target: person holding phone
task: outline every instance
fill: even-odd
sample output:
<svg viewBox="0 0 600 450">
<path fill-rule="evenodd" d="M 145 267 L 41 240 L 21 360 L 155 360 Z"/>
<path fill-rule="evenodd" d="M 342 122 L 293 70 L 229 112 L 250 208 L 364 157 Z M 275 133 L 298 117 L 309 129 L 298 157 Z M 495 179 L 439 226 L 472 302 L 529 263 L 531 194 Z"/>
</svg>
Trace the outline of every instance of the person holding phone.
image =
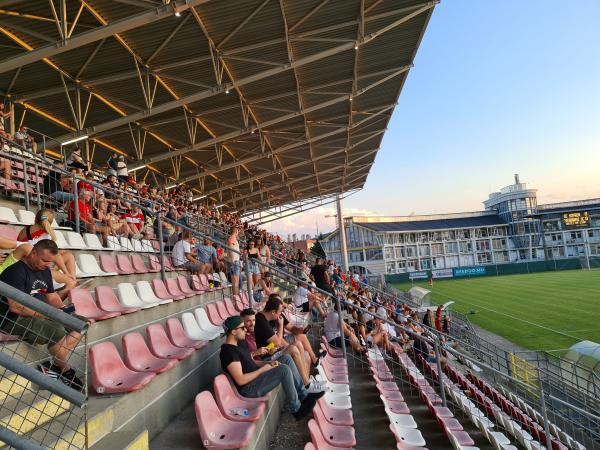
<svg viewBox="0 0 600 450">
<path fill-rule="evenodd" d="M 319 398 L 323 396 L 325 392 L 315 393 L 308 393 L 293 363 L 289 361 L 285 364 L 285 358 L 291 358 L 287 355 L 282 355 L 279 361 L 254 361 L 245 342 L 247 329 L 241 316 L 230 316 L 224 321 L 223 325 L 226 335 L 225 343 L 221 345 L 220 360 L 222 368 L 232 379 L 239 393 L 243 396 L 251 398 L 261 397 L 267 394 L 279 385 L 283 388 L 292 413 L 296 420 L 300 420 L 310 414 Z"/>
</svg>

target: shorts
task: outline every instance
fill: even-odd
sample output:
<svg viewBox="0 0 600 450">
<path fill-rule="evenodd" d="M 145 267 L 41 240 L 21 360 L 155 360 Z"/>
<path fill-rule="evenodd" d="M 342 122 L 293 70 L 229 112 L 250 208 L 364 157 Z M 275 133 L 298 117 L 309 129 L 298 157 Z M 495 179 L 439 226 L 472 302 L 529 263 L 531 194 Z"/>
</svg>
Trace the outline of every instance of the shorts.
<svg viewBox="0 0 600 450">
<path fill-rule="evenodd" d="M 240 263 L 239 261 L 233 261 L 235 262 L 229 264 L 229 275 L 233 276 L 237 276 L 239 277 L 241 272 Z"/>
<path fill-rule="evenodd" d="M 252 274 L 260 274 L 260 265 L 253 261 L 248 261 L 248 272 Z"/>
<path fill-rule="evenodd" d="M 310 312 L 310 306 L 309 302 L 306 302 L 301 305 L 302 306 L 297 306 L 296 309 L 301 312 L 306 313 Z"/>
<path fill-rule="evenodd" d="M 182 265 L 176 267 L 179 268 L 183 268 L 191 272 L 198 272 L 202 268 L 202 264 L 189 261 L 188 261 Z"/>
<path fill-rule="evenodd" d="M 31 317 L 20 317 L 13 322 L 6 321 L 1 328 L 8 334 L 20 336 L 23 340 L 32 344 L 45 345 L 52 346 L 68 334 L 67 330 L 61 325 L 55 322 L 43 319 Z"/>
<path fill-rule="evenodd" d="M 18 260 L 14 258 L 13 254 L 11 253 L 9 254 L 8 254 L 6 258 L 2 264 L 0 264 L 0 274 L 9 267 L 16 263 Z"/>
<path fill-rule="evenodd" d="M 287 343 L 288 341 L 288 344 L 292 344 L 295 342 L 296 338 L 294 334 L 290 333 L 286 335 L 285 334 L 284 339 Z"/>
</svg>

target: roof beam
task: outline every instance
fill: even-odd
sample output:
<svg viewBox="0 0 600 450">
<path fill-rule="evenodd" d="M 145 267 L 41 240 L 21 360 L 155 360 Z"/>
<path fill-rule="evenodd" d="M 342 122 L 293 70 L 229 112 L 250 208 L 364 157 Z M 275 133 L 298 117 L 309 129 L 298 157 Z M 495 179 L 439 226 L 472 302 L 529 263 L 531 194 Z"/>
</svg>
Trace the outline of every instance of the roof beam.
<svg viewBox="0 0 600 450">
<path fill-rule="evenodd" d="M 8 59 L 0 63 L 0 73 L 2 73 L 66 52 L 128 30 L 149 24 L 173 15 L 178 11 L 184 11 L 192 7 L 200 5 L 208 2 L 211 0 L 188 0 L 184 1 L 175 1 L 170 4 L 165 4 L 143 12 L 79 34 L 73 37 L 48 45 Z"/>
<path fill-rule="evenodd" d="M 237 80 L 233 83 L 223 83 L 222 85 L 155 106 L 151 109 L 141 111 L 91 127 L 86 128 L 85 133 L 89 136 L 120 126 L 175 109 L 204 99 L 223 94 L 230 89 L 237 88 L 257 81 L 262 80 L 286 71 L 306 65 L 349 50 L 354 50 L 356 45 L 360 46 L 369 42 L 400 25 L 412 19 L 418 15 L 433 8 L 438 1 L 432 1 L 419 8 L 388 25 L 367 35 L 359 42 L 346 42 L 298 59 L 291 63 L 287 63 Z M 57 140 L 63 141 L 74 138 L 73 134 L 62 136 Z"/>
</svg>

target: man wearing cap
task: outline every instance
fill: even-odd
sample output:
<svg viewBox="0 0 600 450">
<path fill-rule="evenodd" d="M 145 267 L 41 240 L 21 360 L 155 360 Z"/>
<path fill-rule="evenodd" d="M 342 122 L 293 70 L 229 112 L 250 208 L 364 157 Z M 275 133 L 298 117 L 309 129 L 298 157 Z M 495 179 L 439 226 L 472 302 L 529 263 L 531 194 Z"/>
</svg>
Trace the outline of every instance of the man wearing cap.
<svg viewBox="0 0 600 450">
<path fill-rule="evenodd" d="M 229 374 L 233 380 L 240 394 L 245 397 L 254 398 L 263 396 L 281 384 L 291 409 L 292 413 L 296 420 L 300 420 L 311 412 L 319 398 L 323 396 L 324 392 L 309 394 L 305 388 L 302 380 L 293 363 L 281 365 L 280 360 L 288 355 L 282 355 L 279 361 L 260 362 L 254 361 L 245 343 L 246 329 L 242 316 L 230 316 L 224 321 L 223 325 L 226 335 L 225 343 L 221 345 L 220 360 L 223 371 Z"/>
</svg>

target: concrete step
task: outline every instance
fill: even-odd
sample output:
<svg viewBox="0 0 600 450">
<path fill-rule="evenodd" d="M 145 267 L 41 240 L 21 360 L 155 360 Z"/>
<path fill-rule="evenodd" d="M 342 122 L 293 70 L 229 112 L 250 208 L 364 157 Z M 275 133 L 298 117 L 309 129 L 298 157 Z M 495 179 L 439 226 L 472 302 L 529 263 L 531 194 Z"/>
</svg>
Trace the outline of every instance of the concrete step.
<svg viewBox="0 0 600 450">
<path fill-rule="evenodd" d="M 140 432 L 116 432 L 112 433 L 100 442 L 90 447 L 91 450 L 149 450 L 149 435 L 147 430 Z"/>
</svg>

